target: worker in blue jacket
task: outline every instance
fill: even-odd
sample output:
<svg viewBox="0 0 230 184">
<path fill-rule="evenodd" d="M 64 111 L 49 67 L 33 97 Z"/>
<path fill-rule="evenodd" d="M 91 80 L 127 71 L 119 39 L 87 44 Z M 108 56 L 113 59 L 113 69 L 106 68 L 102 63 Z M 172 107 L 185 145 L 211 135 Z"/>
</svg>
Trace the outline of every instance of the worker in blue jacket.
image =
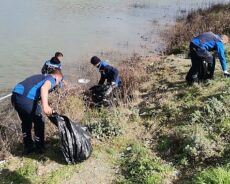
<svg viewBox="0 0 230 184">
<path fill-rule="evenodd" d="M 46 61 L 43 66 L 41 70 L 41 73 L 44 74 L 48 74 L 54 70 L 59 69 L 57 70 L 61 70 L 62 69 L 62 65 L 61 63 L 63 59 L 63 54 L 60 52 L 56 52 L 54 57 L 53 57 L 49 60 Z"/>
<path fill-rule="evenodd" d="M 228 37 L 225 35 L 217 35 L 211 32 L 205 32 L 193 38 L 190 43 L 190 54 L 192 65 L 186 77 L 186 82 L 187 80 L 188 84 L 192 84 L 199 81 L 199 72 L 201 64 L 205 61 L 207 64 L 207 68 L 208 78 L 211 79 L 213 78 L 215 66 L 215 57 L 216 56 L 212 55 L 211 51 L 216 51 L 221 64 L 222 70 L 223 70 L 223 74 L 229 78 L 230 74 L 227 70 L 227 64 L 225 56 L 224 45 L 224 44 L 228 43 Z"/>
<path fill-rule="evenodd" d="M 11 98 L 12 104 L 17 112 L 21 120 L 21 126 L 23 135 L 24 153 L 28 154 L 34 151 L 39 152 L 37 153 L 42 153 L 44 149 L 44 121 L 42 111 L 48 115 L 52 114 L 53 110 L 48 103 L 48 93 L 58 85 L 62 79 L 62 74 L 60 70 L 53 70 L 50 74 L 46 75 L 40 74 L 31 76 L 27 78 L 23 81 L 17 84 L 12 91 L 12 96 Z M 35 151 L 34 148 L 34 142 L 31 135 L 32 123 L 34 123 L 35 141 Z M 41 103 L 42 107 L 38 104 L 41 98 Z"/>
<path fill-rule="evenodd" d="M 112 91 L 114 89 L 121 86 L 121 81 L 119 77 L 119 73 L 117 69 L 111 66 L 106 62 L 101 60 L 101 59 L 96 56 L 93 56 L 91 59 L 91 64 L 92 64 L 99 69 L 100 74 L 101 72 L 101 77 L 98 84 L 101 85 L 102 85 L 106 82 L 108 82 L 106 83 L 112 87 L 108 90 L 106 95 L 109 95 Z"/>
</svg>

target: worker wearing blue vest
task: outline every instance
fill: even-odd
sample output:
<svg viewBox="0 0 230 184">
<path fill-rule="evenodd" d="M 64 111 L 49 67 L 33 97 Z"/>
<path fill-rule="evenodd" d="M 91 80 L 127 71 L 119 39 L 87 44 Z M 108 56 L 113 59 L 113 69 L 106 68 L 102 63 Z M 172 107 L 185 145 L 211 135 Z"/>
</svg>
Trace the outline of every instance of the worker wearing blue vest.
<svg viewBox="0 0 230 184">
<path fill-rule="evenodd" d="M 60 70 L 53 70 L 50 74 L 46 75 L 40 74 L 31 76 L 27 78 L 23 81 L 17 84 L 14 88 L 12 92 L 12 96 L 11 98 L 12 104 L 17 112 L 21 120 L 21 126 L 23 135 L 24 153 L 28 154 L 34 151 L 38 153 L 42 153 L 44 149 L 44 119 L 41 111 L 48 115 L 52 114 L 53 110 L 48 103 L 48 93 L 52 91 L 55 87 L 59 85 L 62 78 L 62 74 Z M 33 140 L 31 135 L 32 123 L 34 123 L 35 141 Z M 42 108 L 38 103 L 41 98 L 41 102 Z M 35 151 L 34 148 L 34 143 L 35 142 Z"/>
<path fill-rule="evenodd" d="M 92 64 L 99 69 L 100 74 L 101 72 L 101 77 L 98 84 L 101 85 L 105 83 L 106 80 L 107 84 L 112 85 L 114 87 L 120 87 L 121 83 L 121 81 L 119 77 L 119 73 L 117 69 L 111 66 L 105 61 L 103 61 L 96 56 L 93 56 L 91 59 L 91 64 Z"/>
<path fill-rule="evenodd" d="M 227 64 L 225 56 L 224 45 L 224 44 L 228 43 L 228 37 L 225 35 L 218 35 L 211 32 L 205 32 L 195 37 L 194 37 L 190 43 L 190 55 L 192 63 L 192 65 L 186 77 L 186 80 L 190 85 L 194 83 L 199 81 L 199 72 L 201 64 L 205 61 L 207 64 L 207 72 L 208 76 L 207 77 L 208 79 L 212 79 L 214 74 L 215 64 L 215 57 L 209 52 L 214 51 L 216 51 L 223 71 L 223 74 L 229 78 L 230 74 L 227 70 Z"/>
<path fill-rule="evenodd" d="M 63 54 L 60 52 L 56 52 L 54 57 L 53 57 L 49 60 L 46 61 L 43 66 L 41 70 L 41 73 L 44 74 L 48 74 L 54 70 L 59 69 L 57 70 L 61 70 L 62 68 L 62 67 L 61 63 L 63 58 Z"/>
</svg>

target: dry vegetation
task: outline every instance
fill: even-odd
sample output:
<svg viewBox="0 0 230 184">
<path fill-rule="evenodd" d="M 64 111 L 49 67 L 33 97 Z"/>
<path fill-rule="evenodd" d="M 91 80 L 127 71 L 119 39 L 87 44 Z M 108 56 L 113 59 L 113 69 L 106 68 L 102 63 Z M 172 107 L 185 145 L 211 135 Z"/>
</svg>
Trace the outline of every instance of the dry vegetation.
<svg viewBox="0 0 230 184">
<path fill-rule="evenodd" d="M 226 4 L 218 4 L 220 5 L 216 5 L 204 10 L 200 9 L 200 10 L 189 13 L 185 18 L 183 17 L 179 18 L 176 23 L 175 26 L 171 27 L 163 33 L 163 38 L 165 38 L 165 42 L 167 43 L 167 53 L 179 53 L 184 52 L 189 49 L 187 49 L 190 41 L 192 37 L 196 36 L 200 33 L 204 32 L 211 31 L 217 34 L 225 34 L 230 35 L 230 15 L 229 17 L 230 6 L 229 4 L 225 5 Z"/>
</svg>

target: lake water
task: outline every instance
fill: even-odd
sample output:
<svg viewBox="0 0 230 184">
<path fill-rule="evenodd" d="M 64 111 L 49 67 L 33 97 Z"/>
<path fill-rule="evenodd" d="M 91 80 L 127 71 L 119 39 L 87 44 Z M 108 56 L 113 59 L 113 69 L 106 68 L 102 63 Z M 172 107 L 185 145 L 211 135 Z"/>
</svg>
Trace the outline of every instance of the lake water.
<svg viewBox="0 0 230 184">
<path fill-rule="evenodd" d="M 159 30 L 166 24 L 174 22 L 176 17 L 186 12 L 199 7 L 206 7 L 213 3 L 222 2 L 230 2 L 225 0 L 159 0 L 47 0 L 0 0 L 1 4 L 0 9 L 0 41 L 1 39 L 0 52 L 1 57 L 0 64 L 0 90 L 10 88 L 15 84 L 31 74 L 39 73 L 44 61 L 50 58 L 57 51 L 63 52 L 64 56 L 64 67 L 67 66 L 77 67 L 84 62 L 89 62 L 90 57 L 94 55 L 100 55 L 108 53 L 118 53 L 127 56 L 137 52 L 144 55 L 153 52 L 161 47 L 159 40 Z"/>
</svg>

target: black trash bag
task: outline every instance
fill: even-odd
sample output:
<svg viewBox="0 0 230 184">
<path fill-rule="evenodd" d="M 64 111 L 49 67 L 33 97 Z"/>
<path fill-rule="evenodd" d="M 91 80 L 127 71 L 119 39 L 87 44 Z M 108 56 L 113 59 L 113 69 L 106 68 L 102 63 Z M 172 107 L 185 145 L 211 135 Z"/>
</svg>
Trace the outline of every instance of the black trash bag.
<svg viewBox="0 0 230 184">
<path fill-rule="evenodd" d="M 53 113 L 49 118 L 52 123 L 53 123 L 58 127 L 60 136 L 62 153 L 63 153 L 65 159 L 68 164 L 74 164 L 81 161 L 85 160 L 89 158 L 92 152 L 91 137 L 91 135 L 88 130 L 87 127 L 84 127 L 78 123 L 73 123 L 68 117 L 60 115 L 56 113 Z"/>
<path fill-rule="evenodd" d="M 116 96 L 114 92 L 115 91 L 112 87 L 111 85 L 106 85 L 102 84 L 104 85 L 97 85 L 90 88 L 89 90 L 91 94 L 91 99 L 95 107 L 100 107 L 104 106 L 105 107 L 109 107 L 115 105 L 117 105 L 117 100 Z"/>
<path fill-rule="evenodd" d="M 93 86 L 91 89 L 90 87 L 90 92 L 91 90 L 93 100 L 96 102 L 102 101 L 105 97 L 105 95 L 110 86 L 108 85 L 97 85 Z"/>
</svg>

